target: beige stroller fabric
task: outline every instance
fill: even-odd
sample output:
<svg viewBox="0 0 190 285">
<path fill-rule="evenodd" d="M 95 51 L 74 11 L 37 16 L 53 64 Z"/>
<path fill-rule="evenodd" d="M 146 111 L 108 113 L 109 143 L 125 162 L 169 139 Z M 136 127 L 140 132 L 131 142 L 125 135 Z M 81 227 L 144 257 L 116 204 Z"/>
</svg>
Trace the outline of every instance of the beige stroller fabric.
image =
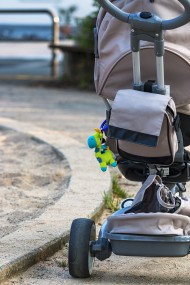
<svg viewBox="0 0 190 285">
<path fill-rule="evenodd" d="M 118 152 L 123 151 L 126 158 L 130 158 L 131 155 L 135 156 L 135 160 L 151 163 L 153 157 L 155 164 L 169 165 L 173 163 L 175 155 L 178 149 L 178 141 L 174 124 L 176 117 L 176 111 L 175 104 L 171 97 L 167 96 L 163 96 L 156 94 L 128 89 L 126 90 L 119 90 L 112 105 L 112 108 L 109 122 L 108 137 L 118 139 L 117 146 Z"/>
<path fill-rule="evenodd" d="M 162 125 L 164 118 L 164 116 L 167 106 L 172 99 L 168 96 L 161 96 L 158 94 L 156 94 L 128 89 L 126 90 L 119 90 L 113 103 L 109 125 L 118 127 L 119 128 L 131 130 L 159 137 L 161 130 Z M 174 104 L 172 109 L 175 118 L 176 114 Z M 141 121 L 143 118 L 143 126 Z"/>
<path fill-rule="evenodd" d="M 157 175 L 149 175 L 146 181 L 145 181 L 136 195 L 131 207 L 125 214 L 115 215 L 108 217 L 107 222 L 107 229 L 110 233 L 151 235 L 190 235 L 190 217 L 185 214 L 190 214 L 189 202 L 185 205 L 186 204 L 181 205 L 176 210 L 177 205 L 174 197 L 171 192 L 162 182 L 161 178 Z M 174 210 L 176 213 L 169 213 Z"/>
<path fill-rule="evenodd" d="M 117 91 L 123 89 L 132 88 L 133 79 L 132 76 L 132 58 L 130 48 L 130 26 L 116 19 L 108 13 L 106 13 L 104 9 L 100 9 L 99 15 L 97 21 L 98 43 L 98 52 L 99 56 L 96 60 L 95 65 L 95 84 L 97 93 L 102 96 L 111 100 L 114 100 Z M 171 86 L 171 95 L 175 102 L 177 107 L 180 107 L 180 112 L 190 114 L 190 108 L 186 107 L 190 102 L 190 79 L 190 37 L 189 33 L 190 29 L 190 22 L 184 26 L 173 30 L 164 32 L 165 36 L 165 84 Z M 154 13 L 164 19 L 170 19 L 175 17 L 182 13 L 183 9 L 180 3 L 176 0 L 169 1 L 165 0 L 154 1 L 152 4 L 149 0 L 119 0 L 111 2 L 120 8 L 129 13 L 145 11 L 149 11 Z M 156 79 L 156 69 L 154 49 L 150 43 L 145 42 L 141 42 L 141 69 L 142 81 L 152 80 Z"/>
<path fill-rule="evenodd" d="M 161 208 L 157 206 L 155 210 L 155 204 L 159 204 L 159 206 L 163 206 L 165 209 L 164 211 L 170 210 L 175 208 L 175 200 L 171 192 L 162 182 L 162 180 L 160 176 L 156 175 L 149 175 L 137 193 L 133 201 L 132 206 L 133 208 L 135 205 L 139 205 L 140 202 L 144 201 L 145 204 L 149 204 L 153 202 L 153 205 L 145 207 L 145 211 L 154 212 L 160 212 Z M 151 199 L 151 196 L 153 196 L 153 199 Z M 155 195 L 153 194 L 155 191 Z M 155 200 L 155 201 L 151 201 L 151 200 Z"/>
<path fill-rule="evenodd" d="M 176 235 L 181 236 L 190 234 L 190 219 L 189 217 L 177 214 L 163 213 L 141 213 L 135 214 L 132 213 L 128 214 L 124 214 L 113 216 L 108 217 L 107 222 L 107 229 L 109 233 L 131 234 L 154 235 Z"/>
<path fill-rule="evenodd" d="M 181 205 L 180 206 L 175 212 L 176 213 L 181 214 L 179 215 L 184 215 L 190 217 L 190 199 L 186 197 L 182 198 L 180 198 Z"/>
</svg>

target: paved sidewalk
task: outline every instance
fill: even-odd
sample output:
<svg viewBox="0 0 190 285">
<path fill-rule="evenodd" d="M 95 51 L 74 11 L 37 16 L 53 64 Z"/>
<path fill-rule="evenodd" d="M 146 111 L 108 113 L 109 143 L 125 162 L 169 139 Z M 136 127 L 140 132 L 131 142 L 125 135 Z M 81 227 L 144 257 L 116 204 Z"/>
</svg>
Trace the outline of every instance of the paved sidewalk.
<svg viewBox="0 0 190 285">
<path fill-rule="evenodd" d="M 105 173 L 101 172 L 93 155 L 93 151 L 89 150 L 86 145 L 86 138 L 92 133 L 94 127 L 98 127 L 104 118 L 105 113 L 103 101 L 93 93 L 83 92 L 78 92 L 74 90 L 66 90 L 50 89 L 38 87 L 22 87 L 0 85 L 0 126 L 6 129 L 10 129 L 15 131 L 19 134 L 24 134 L 35 140 L 48 145 L 60 157 L 66 158 L 71 171 L 71 178 L 64 193 L 53 204 L 47 205 L 42 214 L 37 217 L 22 221 L 17 229 L 3 236 L 0 240 L 0 282 L 13 274 L 30 266 L 41 259 L 56 251 L 67 240 L 71 223 L 74 218 L 81 217 L 96 217 L 102 209 L 102 199 L 103 193 L 109 191 L 111 184 L 109 172 Z M 23 158 L 27 161 L 27 152 Z M 29 162 L 26 167 L 30 168 Z M 97 184 L 97 177 L 100 178 Z M 31 150 L 35 153 L 35 148 Z M 15 153 L 15 158 L 19 154 Z"/>
</svg>

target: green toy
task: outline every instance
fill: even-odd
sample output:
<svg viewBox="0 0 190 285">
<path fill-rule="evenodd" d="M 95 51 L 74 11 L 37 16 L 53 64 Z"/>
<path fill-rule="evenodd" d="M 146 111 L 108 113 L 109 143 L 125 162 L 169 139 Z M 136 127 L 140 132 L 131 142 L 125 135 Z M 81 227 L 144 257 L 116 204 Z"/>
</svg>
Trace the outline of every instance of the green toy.
<svg viewBox="0 0 190 285">
<path fill-rule="evenodd" d="M 95 148 L 95 156 L 100 164 L 100 168 L 104 173 L 107 169 L 107 165 L 112 165 L 110 166 L 116 167 L 117 163 L 114 158 L 114 156 L 112 152 L 109 148 L 109 147 L 102 143 L 103 141 L 103 134 L 101 130 L 97 128 L 95 128 L 95 133 L 92 135 L 88 137 L 88 146 L 91 148 Z"/>
</svg>

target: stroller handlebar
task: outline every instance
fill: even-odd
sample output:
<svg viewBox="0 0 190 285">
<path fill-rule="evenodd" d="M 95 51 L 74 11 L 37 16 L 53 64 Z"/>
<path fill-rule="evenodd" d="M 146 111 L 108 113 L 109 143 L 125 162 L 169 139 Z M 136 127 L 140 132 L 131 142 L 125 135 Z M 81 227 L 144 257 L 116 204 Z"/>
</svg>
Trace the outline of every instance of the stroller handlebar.
<svg viewBox="0 0 190 285">
<path fill-rule="evenodd" d="M 184 9 L 184 10 L 183 14 L 173 19 L 168 20 L 164 20 L 160 19 L 157 17 L 153 19 L 155 24 L 155 19 L 157 18 L 158 20 L 157 24 L 160 23 L 160 30 L 169 30 L 177 28 L 186 24 L 190 21 L 190 0 L 177 0 L 183 5 Z M 108 0 L 98 0 L 99 4 L 107 11 L 113 16 L 119 20 L 128 23 L 132 23 L 136 17 L 137 14 L 130 14 L 126 12 L 123 11 L 117 7 Z M 143 28 L 147 29 L 147 24 L 143 25 L 143 23 L 147 20 L 146 18 L 138 17 L 138 21 L 140 21 Z M 155 25 L 156 29 L 158 28 L 158 25 Z"/>
</svg>

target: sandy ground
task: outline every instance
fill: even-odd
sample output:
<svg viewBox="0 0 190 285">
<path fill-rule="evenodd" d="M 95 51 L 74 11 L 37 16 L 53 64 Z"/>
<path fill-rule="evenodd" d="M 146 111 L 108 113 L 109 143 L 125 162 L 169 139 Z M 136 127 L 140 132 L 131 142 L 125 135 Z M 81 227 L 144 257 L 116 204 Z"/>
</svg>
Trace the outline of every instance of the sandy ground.
<svg viewBox="0 0 190 285">
<path fill-rule="evenodd" d="M 65 284 L 72 285 L 88 284 L 97 285 L 101 284 L 106 285 L 118 285 L 129 284 L 134 285 L 138 284 L 145 285 L 149 284 L 154 285 L 168 284 L 171 285 L 180 285 L 189 284 L 190 276 L 190 257 L 188 256 L 181 258 L 152 258 L 124 257 L 113 255 L 108 259 L 102 262 L 96 260 L 94 270 L 91 278 L 87 279 L 73 279 L 69 274 L 67 264 L 67 255 L 68 249 L 66 245 L 64 248 L 45 261 L 37 264 L 25 272 L 20 274 L 6 282 L 2 285 L 61 285 Z M 60 132 L 64 132 L 85 144 L 87 136 L 93 131 L 93 127 L 98 127 L 99 123 L 104 119 L 104 107 L 99 98 L 91 94 L 85 93 L 66 92 L 61 90 L 38 88 L 28 88 L 1 86 L 0 91 L 1 106 L 0 107 L 1 116 L 13 119 L 20 121 L 29 122 L 49 130 L 54 129 Z M 37 183 L 37 179 L 31 181 L 24 171 L 27 183 L 22 185 L 27 189 L 27 195 L 34 193 L 30 184 Z M 124 186 L 128 192 L 135 191 L 139 188 L 139 185 L 126 181 Z M 34 141 L 28 140 L 32 143 L 36 144 L 38 150 L 37 155 L 39 165 L 43 166 L 40 146 Z M 39 175 L 44 176 L 44 174 L 39 174 L 40 169 L 36 169 L 38 163 L 31 173 L 35 179 Z M 25 144 L 21 144 L 19 148 L 24 154 L 22 157 L 26 158 Z M 8 152 L 6 149 L 7 142 L 5 137 L 0 143 L 4 145 L 3 149 Z M 18 173 L 17 168 L 22 164 L 16 163 L 13 166 L 14 172 Z M 13 141 L 15 145 L 14 134 L 10 134 L 10 143 Z M 97 223 L 97 229 L 101 226 L 102 220 Z M 13 153 L 18 152 L 18 148 L 14 147 Z M 101 219 L 106 219 L 106 212 Z M 10 193 L 10 199 L 15 196 Z M 2 164 L 0 164 L 1 174 L 2 172 Z M 41 189 L 44 185 L 37 185 Z M 48 159 L 53 157 L 48 154 Z M 46 190 L 50 188 L 44 186 Z M 19 162 L 25 163 L 23 160 Z M 10 188 L 14 189 L 14 185 Z M 1 158 L 3 159 L 2 153 Z"/>
<path fill-rule="evenodd" d="M 0 213 L 0 238 L 18 229 L 22 222 L 33 219 L 41 215 L 46 208 L 56 202 L 64 193 L 70 178 L 70 170 L 67 160 L 63 157 L 59 157 L 52 147 L 36 139 L 14 131 L 1 128 L 0 133 L 0 194 L 1 192 L 0 201 L 1 208 Z"/>
</svg>

